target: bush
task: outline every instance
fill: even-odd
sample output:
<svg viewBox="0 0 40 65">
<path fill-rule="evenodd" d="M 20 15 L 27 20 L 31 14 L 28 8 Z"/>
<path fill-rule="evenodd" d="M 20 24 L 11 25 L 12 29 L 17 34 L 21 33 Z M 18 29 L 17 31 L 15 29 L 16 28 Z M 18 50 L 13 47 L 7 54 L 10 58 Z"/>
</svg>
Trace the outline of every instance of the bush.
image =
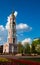
<svg viewBox="0 0 40 65">
<path fill-rule="evenodd" d="M 12 61 L 6 58 L 0 58 L 0 62 L 10 62 Z"/>
</svg>

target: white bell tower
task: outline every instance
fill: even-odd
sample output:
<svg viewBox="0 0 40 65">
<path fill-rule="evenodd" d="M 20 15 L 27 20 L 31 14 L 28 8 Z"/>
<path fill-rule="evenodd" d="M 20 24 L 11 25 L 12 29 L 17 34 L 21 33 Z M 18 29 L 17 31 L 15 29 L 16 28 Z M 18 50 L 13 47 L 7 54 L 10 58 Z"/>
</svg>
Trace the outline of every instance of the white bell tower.
<svg viewBox="0 0 40 65">
<path fill-rule="evenodd" d="M 3 49 L 3 54 L 4 52 L 7 53 L 17 53 L 17 44 L 16 31 L 16 25 L 14 11 L 8 18 L 8 22 L 9 26 L 8 27 L 8 39 L 6 44 L 4 44 Z"/>
<path fill-rule="evenodd" d="M 16 25 L 14 12 L 13 12 L 10 17 L 10 21 L 8 33 L 8 38 L 9 48 L 9 52 L 16 53 L 17 51 L 17 46 L 16 42 L 17 44 L 16 32 Z"/>
</svg>

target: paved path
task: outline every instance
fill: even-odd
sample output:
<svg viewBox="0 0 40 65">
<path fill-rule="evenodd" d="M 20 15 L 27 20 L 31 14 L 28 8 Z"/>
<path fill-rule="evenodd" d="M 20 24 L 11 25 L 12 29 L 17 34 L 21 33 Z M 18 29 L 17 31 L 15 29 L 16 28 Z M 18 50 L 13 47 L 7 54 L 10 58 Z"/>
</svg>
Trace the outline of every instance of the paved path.
<svg viewBox="0 0 40 65">
<path fill-rule="evenodd" d="M 40 58 L 40 56 L 18 56 L 6 55 L 0 55 L 0 57 L 7 58 L 11 59 L 9 58 L 14 59 L 25 58 Z"/>
</svg>

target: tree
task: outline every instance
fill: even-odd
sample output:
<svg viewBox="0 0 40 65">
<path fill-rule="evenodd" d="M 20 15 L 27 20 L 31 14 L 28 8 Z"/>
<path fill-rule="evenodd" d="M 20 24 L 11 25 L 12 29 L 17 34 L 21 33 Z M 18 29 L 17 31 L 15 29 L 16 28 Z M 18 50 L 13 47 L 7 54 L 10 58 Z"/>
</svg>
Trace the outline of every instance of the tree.
<svg viewBox="0 0 40 65">
<path fill-rule="evenodd" d="M 40 44 L 36 46 L 36 50 L 39 55 L 40 53 Z"/>
<path fill-rule="evenodd" d="M 18 45 L 18 53 L 23 53 L 24 48 L 21 42 L 19 42 Z"/>
<path fill-rule="evenodd" d="M 29 43 L 26 43 L 25 46 L 25 53 L 28 54 L 30 53 L 30 47 Z"/>
<path fill-rule="evenodd" d="M 36 49 L 38 49 L 38 45 L 40 45 L 40 39 L 34 39 L 32 42 L 32 53 L 37 53 L 40 49 L 39 47 L 39 50 Z"/>
<path fill-rule="evenodd" d="M 36 45 L 32 44 L 32 48 L 31 51 L 32 53 L 36 53 L 35 46 Z"/>
<path fill-rule="evenodd" d="M 40 44 L 40 39 L 36 39 L 35 41 L 35 38 L 32 42 L 32 45 L 33 43 L 35 47 L 36 46 Z"/>
</svg>

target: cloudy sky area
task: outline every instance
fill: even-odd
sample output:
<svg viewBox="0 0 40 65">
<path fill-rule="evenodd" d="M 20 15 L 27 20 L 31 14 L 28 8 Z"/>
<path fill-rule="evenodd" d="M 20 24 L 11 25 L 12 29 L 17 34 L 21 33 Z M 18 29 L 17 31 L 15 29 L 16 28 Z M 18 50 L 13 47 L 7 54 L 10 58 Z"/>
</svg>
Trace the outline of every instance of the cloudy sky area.
<svg viewBox="0 0 40 65">
<path fill-rule="evenodd" d="M 8 20 L 8 16 L 13 12 L 11 11 L 17 11 L 17 12 L 16 15 L 17 13 L 16 20 L 16 25 L 17 35 L 16 33 L 17 37 L 18 42 L 19 41 L 24 41 L 22 42 L 26 41 L 29 42 L 35 38 L 36 38 L 40 37 L 40 0 L 0 0 L 0 44 L 4 44 L 7 40 L 8 35 L 7 26 L 8 28 L 7 24 Z"/>
</svg>

